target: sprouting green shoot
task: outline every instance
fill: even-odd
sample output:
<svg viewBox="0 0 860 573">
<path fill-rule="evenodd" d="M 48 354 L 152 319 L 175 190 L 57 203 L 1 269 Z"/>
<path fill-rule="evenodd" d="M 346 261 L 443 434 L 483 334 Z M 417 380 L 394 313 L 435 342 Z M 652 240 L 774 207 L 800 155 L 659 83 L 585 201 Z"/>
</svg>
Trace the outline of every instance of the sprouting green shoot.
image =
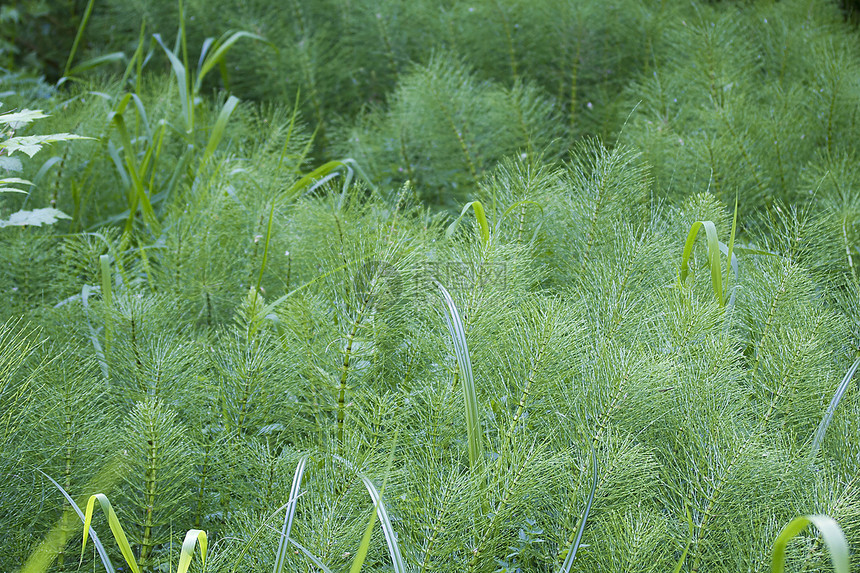
<svg viewBox="0 0 860 573">
<path fill-rule="evenodd" d="M 103 513 L 107 516 L 109 525 L 122 555 L 133 573 L 140 573 L 140 569 L 121 524 L 107 497 L 103 494 L 94 494 L 89 497 L 84 516 L 84 532 L 81 551 L 81 563 L 84 556 L 91 526 L 95 502 L 98 501 Z M 187 573 L 196 547 L 199 546 L 201 561 L 201 567 L 205 570 L 206 555 L 208 545 L 206 532 L 196 529 L 192 529 L 187 532 L 181 548 L 177 573 Z"/>
<path fill-rule="evenodd" d="M 447 228 L 446 235 L 448 238 L 452 237 L 460 221 L 465 215 L 469 208 L 473 209 L 478 227 L 480 237 L 483 247 L 488 244 L 490 237 L 490 232 L 489 225 L 484 208 L 480 201 L 475 200 L 466 204 L 462 210 L 460 216 Z"/>
<path fill-rule="evenodd" d="M 785 566 L 785 552 L 788 542 L 802 532 L 811 524 L 817 528 L 830 554 L 835 573 L 850 573 L 850 567 L 848 543 L 838 523 L 832 518 L 826 515 L 803 515 L 795 518 L 784 527 L 774 542 L 771 566 L 771 573 L 783 573 Z"/>
<path fill-rule="evenodd" d="M 681 263 L 680 282 L 684 284 L 689 273 L 690 260 L 699 231 L 704 228 L 706 235 L 708 258 L 711 275 L 712 288 L 715 296 L 720 306 L 725 306 L 725 298 L 723 292 L 719 242 L 715 225 L 712 221 L 696 221 L 691 228 L 684 246 Z"/>
</svg>

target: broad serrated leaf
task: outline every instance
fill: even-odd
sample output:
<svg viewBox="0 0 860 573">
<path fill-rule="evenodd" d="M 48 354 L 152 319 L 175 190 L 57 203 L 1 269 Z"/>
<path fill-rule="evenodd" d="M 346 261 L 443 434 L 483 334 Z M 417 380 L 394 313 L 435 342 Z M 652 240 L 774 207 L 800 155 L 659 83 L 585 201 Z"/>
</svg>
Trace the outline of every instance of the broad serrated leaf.
<svg viewBox="0 0 860 573">
<path fill-rule="evenodd" d="M 49 117 L 40 110 L 34 110 L 24 109 L 18 112 L 11 112 L 0 115 L 0 124 L 7 124 L 13 129 L 17 129 L 37 119 Z"/>
<path fill-rule="evenodd" d="M 56 134 L 28 136 L 10 138 L 0 143 L 0 149 L 6 149 L 9 155 L 19 151 L 26 154 L 31 158 L 40 151 L 43 145 L 63 141 L 85 139 L 91 139 L 93 138 L 66 133 L 60 133 Z"/>
<path fill-rule="evenodd" d="M 71 219 L 71 217 L 59 210 L 52 208 L 43 208 L 30 211 L 22 210 L 12 214 L 8 220 L 0 220 L 0 227 L 11 226 L 40 226 L 44 224 L 48 225 L 56 223 L 60 219 Z"/>
</svg>

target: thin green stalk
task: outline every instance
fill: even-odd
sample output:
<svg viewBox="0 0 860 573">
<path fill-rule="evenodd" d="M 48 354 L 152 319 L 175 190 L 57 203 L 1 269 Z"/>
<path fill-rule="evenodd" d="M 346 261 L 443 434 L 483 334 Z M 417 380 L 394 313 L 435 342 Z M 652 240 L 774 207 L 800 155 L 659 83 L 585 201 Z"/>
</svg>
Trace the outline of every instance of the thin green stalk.
<svg viewBox="0 0 860 573">
<path fill-rule="evenodd" d="M 89 0 L 85 10 L 84 15 L 79 26 L 71 49 L 68 56 L 64 69 L 63 76 L 69 76 L 71 66 L 88 22 L 93 10 L 95 0 Z"/>
</svg>

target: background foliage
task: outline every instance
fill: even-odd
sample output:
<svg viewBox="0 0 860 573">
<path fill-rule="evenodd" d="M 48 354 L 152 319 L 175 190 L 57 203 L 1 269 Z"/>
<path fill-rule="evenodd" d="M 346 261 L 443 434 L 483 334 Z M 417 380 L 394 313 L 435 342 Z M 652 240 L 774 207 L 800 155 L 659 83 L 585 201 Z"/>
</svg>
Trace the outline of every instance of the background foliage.
<svg viewBox="0 0 860 573">
<path fill-rule="evenodd" d="M 78 500 L 98 491 L 109 494 L 144 571 L 170 571 L 185 530 L 198 527 L 210 533 L 209 571 L 272 571 L 296 467 L 307 461 L 290 536 L 283 571 L 319 571 L 305 550 L 334 572 L 351 567 L 372 510 L 360 475 L 378 487 L 409 571 L 560 571 L 582 530 L 573 565 L 579 571 L 759 571 L 767 568 L 773 539 L 796 514 L 828 514 L 840 524 L 853 548 L 860 538 L 860 394 L 849 384 L 819 447 L 812 439 L 859 347 L 860 173 L 855 143 L 860 135 L 860 41 L 848 7 L 821 0 L 722 2 L 479 0 L 464 2 L 334 0 L 270 2 L 96 0 L 91 17 L 82 3 L 22 1 L 0 7 L 1 110 L 42 109 L 48 116 L 3 137 L 71 133 L 94 138 L 54 145 L 32 158 L 0 150 L 0 177 L 29 179 L 28 193 L 0 193 L 0 221 L 17 212 L 51 208 L 67 216 L 51 225 L 0 226 L 0 521 L 0 564 L 9 571 L 41 559 L 55 571 L 77 569 L 81 525 L 47 474 Z M 789 544 L 789 568 L 829 571 L 828 553 L 812 531 Z M 725 253 L 697 241 L 688 273 L 680 271 L 685 240 L 696 221 L 710 221 Z M 375 528 L 363 563 L 366 570 L 391 571 L 387 539 Z M 455 318 L 436 282 L 451 294 Z M 713 260 L 723 285 L 714 292 Z M 84 567 L 100 567 L 88 550 Z"/>
</svg>

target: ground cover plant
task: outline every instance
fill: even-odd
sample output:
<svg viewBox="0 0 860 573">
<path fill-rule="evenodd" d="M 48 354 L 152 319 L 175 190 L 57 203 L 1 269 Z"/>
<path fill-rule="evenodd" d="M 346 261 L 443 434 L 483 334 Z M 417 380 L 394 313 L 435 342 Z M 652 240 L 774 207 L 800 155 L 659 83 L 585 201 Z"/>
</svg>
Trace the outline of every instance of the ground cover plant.
<svg viewBox="0 0 860 573">
<path fill-rule="evenodd" d="M 821 0 L 728 2 L 354 1 L 223 2 L 99 0 L 16 4 L 0 8 L 0 467 L 0 569 L 11 571 L 470 571 L 849 571 L 860 539 L 860 397 L 854 377 L 860 361 L 860 173 L 855 146 L 860 134 L 860 37 L 848 6 Z"/>
</svg>

